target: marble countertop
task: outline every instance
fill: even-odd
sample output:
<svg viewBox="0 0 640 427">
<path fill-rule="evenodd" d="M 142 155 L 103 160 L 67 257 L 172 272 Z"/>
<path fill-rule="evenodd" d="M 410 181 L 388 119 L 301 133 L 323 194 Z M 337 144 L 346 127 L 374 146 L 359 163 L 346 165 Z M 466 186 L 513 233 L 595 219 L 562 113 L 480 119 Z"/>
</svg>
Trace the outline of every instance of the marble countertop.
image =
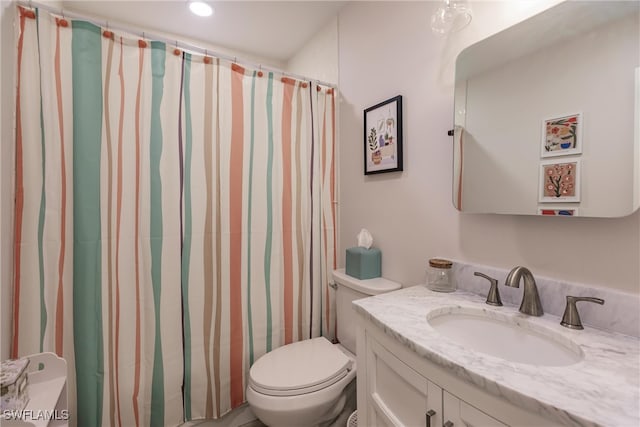
<svg viewBox="0 0 640 427">
<path fill-rule="evenodd" d="M 584 426 L 640 426 L 640 340 L 630 336 L 602 331 L 586 326 L 584 330 L 573 330 L 561 326 L 559 317 L 548 314 L 538 317 L 523 315 L 513 306 L 494 307 L 484 303 L 484 298 L 467 292 L 437 293 L 419 285 L 389 293 L 354 301 L 356 311 L 397 341 L 419 355 L 446 369 L 463 380 L 485 391 L 561 424 Z M 585 357 L 577 364 L 555 367 L 514 363 L 472 350 L 441 335 L 431 327 L 427 320 L 428 315 L 436 310 L 441 313 L 450 309 L 457 312 L 472 309 L 485 311 L 488 317 L 511 316 L 519 325 L 533 330 L 550 329 L 558 339 L 578 344 Z"/>
</svg>

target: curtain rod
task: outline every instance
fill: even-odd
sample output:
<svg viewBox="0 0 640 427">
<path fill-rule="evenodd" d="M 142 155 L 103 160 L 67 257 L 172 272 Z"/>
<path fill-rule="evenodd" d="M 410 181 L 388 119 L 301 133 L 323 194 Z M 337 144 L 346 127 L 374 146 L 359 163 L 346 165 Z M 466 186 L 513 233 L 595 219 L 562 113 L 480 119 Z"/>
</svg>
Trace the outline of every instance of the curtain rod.
<svg viewBox="0 0 640 427">
<path fill-rule="evenodd" d="M 274 68 L 233 56 L 228 55 L 197 46 L 182 42 L 178 40 L 174 40 L 155 34 L 144 31 L 136 30 L 116 22 L 116 26 L 108 21 L 99 21 L 92 17 L 87 15 L 70 12 L 44 4 L 36 2 L 20 0 L 15 4 L 30 8 L 38 8 L 63 17 L 84 20 L 105 29 L 122 31 L 133 35 L 137 35 L 143 38 L 162 42 L 175 47 L 198 54 L 209 55 L 235 63 L 239 63 L 248 67 L 276 73 L 299 80 L 314 82 L 320 85 L 336 89 L 337 85 L 330 83 Z"/>
</svg>

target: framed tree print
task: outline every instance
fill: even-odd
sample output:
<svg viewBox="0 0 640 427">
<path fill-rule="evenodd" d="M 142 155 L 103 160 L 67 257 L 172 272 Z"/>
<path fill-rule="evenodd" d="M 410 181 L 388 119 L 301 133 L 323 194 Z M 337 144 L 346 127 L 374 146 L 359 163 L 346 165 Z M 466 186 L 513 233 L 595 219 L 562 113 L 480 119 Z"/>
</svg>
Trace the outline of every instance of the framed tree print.
<svg viewBox="0 0 640 427">
<path fill-rule="evenodd" d="M 566 202 L 580 202 L 580 175 L 581 163 L 580 159 L 560 158 L 562 159 L 547 160 L 540 162 L 539 195 L 539 202 L 543 203 Z"/>
<path fill-rule="evenodd" d="M 402 131 L 402 96 L 399 95 L 368 108 L 364 110 L 364 171 L 365 175 L 403 170 Z"/>
</svg>

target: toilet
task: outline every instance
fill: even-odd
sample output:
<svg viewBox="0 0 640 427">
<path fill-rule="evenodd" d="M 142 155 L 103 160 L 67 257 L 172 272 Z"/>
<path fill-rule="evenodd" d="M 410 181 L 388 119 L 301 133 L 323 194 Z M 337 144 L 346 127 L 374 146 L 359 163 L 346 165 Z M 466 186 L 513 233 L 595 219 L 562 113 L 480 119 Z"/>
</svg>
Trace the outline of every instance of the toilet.
<svg viewBox="0 0 640 427">
<path fill-rule="evenodd" d="M 280 347 L 260 357 L 250 369 L 246 397 L 253 412 L 265 425 L 272 427 L 325 426 L 332 422 L 342 411 L 349 393 L 355 392 L 356 363 L 355 313 L 350 303 L 354 300 L 399 289 L 401 285 L 383 278 L 360 280 L 347 275 L 342 269 L 333 271 L 333 279 L 337 286 L 336 299 L 337 332 L 338 344 L 333 344 L 324 337 L 320 337 L 301 341 Z"/>
</svg>

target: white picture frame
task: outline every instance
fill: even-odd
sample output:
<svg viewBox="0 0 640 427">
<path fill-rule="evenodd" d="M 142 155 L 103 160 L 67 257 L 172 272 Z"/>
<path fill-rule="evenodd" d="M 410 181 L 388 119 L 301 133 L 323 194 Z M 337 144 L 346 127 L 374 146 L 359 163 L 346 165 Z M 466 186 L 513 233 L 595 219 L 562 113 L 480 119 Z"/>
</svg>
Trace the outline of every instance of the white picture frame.
<svg viewBox="0 0 640 427">
<path fill-rule="evenodd" d="M 555 216 L 572 217 L 579 216 L 579 208 L 575 205 L 561 205 L 550 204 L 546 205 L 538 206 L 538 215 L 545 216 Z"/>
<path fill-rule="evenodd" d="M 540 162 L 539 179 L 539 203 L 555 203 L 580 202 L 581 180 L 581 158 L 567 158 L 563 157 L 558 159 L 544 160 Z"/>
<path fill-rule="evenodd" d="M 556 116 L 548 118 L 542 120 L 541 157 L 544 158 L 582 154 L 582 143 L 583 115 L 580 111 L 576 113 Z"/>
</svg>

